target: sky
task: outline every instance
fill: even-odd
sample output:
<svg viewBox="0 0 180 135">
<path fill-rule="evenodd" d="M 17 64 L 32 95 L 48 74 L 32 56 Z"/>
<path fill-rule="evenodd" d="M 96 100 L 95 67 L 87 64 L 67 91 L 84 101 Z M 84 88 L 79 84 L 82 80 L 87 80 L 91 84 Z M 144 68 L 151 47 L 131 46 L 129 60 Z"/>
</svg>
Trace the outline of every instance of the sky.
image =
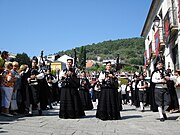
<svg viewBox="0 0 180 135">
<path fill-rule="evenodd" d="M 0 0 L 0 51 L 6 50 L 12 53 L 27 53 L 29 57 L 35 56 L 39 56 L 42 49 L 44 51 L 44 55 L 54 54 L 60 51 L 71 49 L 77 47 L 88 45 L 105 41 L 110 40 L 114 40 L 127 38 L 140 37 L 152 0 Z"/>
</svg>

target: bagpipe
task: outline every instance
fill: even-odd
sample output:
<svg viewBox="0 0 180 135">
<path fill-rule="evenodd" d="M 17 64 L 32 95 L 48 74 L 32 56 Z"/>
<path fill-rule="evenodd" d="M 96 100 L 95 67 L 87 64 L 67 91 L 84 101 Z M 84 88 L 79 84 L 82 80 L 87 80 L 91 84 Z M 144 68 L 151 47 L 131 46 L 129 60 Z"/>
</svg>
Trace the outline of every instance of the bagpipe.
<svg viewBox="0 0 180 135">
<path fill-rule="evenodd" d="M 62 78 L 61 81 L 61 86 L 64 87 L 70 86 L 70 81 L 75 74 L 75 68 L 68 68 L 70 69 L 66 69 L 64 70 L 65 74 Z"/>
<path fill-rule="evenodd" d="M 105 78 L 104 83 L 105 87 L 114 88 L 115 86 L 115 88 L 119 86 L 117 86 L 118 84 L 118 78 L 112 73 L 114 72 L 109 71 L 111 72 L 105 72 Z"/>
<path fill-rule="evenodd" d="M 31 73 L 30 71 L 31 75 L 38 75 L 39 74 L 38 69 L 31 69 Z"/>
<path fill-rule="evenodd" d="M 51 63 L 50 65 L 46 65 L 45 63 L 44 56 L 44 51 L 42 50 L 41 52 L 39 64 L 40 70 L 42 72 L 49 70 L 51 71 Z"/>
<path fill-rule="evenodd" d="M 88 83 L 88 79 L 86 78 L 81 78 L 80 87 L 82 89 L 88 89 L 90 87 L 90 83 Z"/>
</svg>

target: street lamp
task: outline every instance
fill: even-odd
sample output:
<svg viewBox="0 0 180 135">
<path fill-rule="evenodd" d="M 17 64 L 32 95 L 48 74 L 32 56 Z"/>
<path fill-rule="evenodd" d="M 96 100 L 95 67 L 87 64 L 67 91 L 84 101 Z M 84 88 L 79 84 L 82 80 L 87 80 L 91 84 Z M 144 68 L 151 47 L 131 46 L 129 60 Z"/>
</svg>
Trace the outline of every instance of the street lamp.
<svg viewBox="0 0 180 135">
<path fill-rule="evenodd" d="M 153 21 L 153 22 L 156 27 L 159 27 L 160 22 L 160 18 L 156 15 Z"/>
</svg>

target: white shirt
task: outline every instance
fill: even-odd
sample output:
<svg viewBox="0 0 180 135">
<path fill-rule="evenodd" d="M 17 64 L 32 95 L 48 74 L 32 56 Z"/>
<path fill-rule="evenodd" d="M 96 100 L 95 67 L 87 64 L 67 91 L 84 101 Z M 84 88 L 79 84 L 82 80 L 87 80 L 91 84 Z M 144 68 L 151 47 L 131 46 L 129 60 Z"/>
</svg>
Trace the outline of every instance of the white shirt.
<svg viewBox="0 0 180 135">
<path fill-rule="evenodd" d="M 161 78 L 161 74 L 160 71 L 158 71 L 154 72 L 154 74 L 152 76 L 152 82 L 156 84 L 156 85 L 154 86 L 157 88 L 167 88 L 167 85 L 162 83 L 162 85 L 161 82 L 163 82 L 164 79 Z M 161 83 L 159 84 L 156 83 Z"/>
<path fill-rule="evenodd" d="M 126 94 L 126 85 L 122 84 L 121 87 L 121 94 Z"/>
</svg>

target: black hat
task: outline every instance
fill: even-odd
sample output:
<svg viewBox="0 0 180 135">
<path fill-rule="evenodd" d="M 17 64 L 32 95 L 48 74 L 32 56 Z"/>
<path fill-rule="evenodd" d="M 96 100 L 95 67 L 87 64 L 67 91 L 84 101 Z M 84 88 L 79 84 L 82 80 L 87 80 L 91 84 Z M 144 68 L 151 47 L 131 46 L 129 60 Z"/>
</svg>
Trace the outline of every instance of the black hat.
<svg viewBox="0 0 180 135">
<path fill-rule="evenodd" d="M 107 64 L 111 64 L 111 61 L 107 61 L 106 64 L 107 66 Z"/>
<path fill-rule="evenodd" d="M 73 59 L 72 58 L 68 58 L 67 61 L 71 60 L 73 63 Z"/>
<path fill-rule="evenodd" d="M 7 55 L 8 55 L 8 51 L 5 51 L 1 52 L 1 54 L 2 56 Z"/>
<path fill-rule="evenodd" d="M 81 70 L 81 73 L 85 73 L 87 72 L 83 70 L 82 72 Z"/>
<path fill-rule="evenodd" d="M 32 60 L 36 61 L 37 64 L 38 62 L 38 58 L 35 56 L 33 56 Z"/>
<path fill-rule="evenodd" d="M 156 62 L 157 64 L 161 63 L 164 64 L 164 60 L 163 56 L 161 56 L 159 55 L 156 60 L 158 61 Z"/>
<path fill-rule="evenodd" d="M 162 63 L 163 64 L 165 63 L 161 60 L 160 60 L 156 62 L 158 63 L 156 64 Z"/>
</svg>

